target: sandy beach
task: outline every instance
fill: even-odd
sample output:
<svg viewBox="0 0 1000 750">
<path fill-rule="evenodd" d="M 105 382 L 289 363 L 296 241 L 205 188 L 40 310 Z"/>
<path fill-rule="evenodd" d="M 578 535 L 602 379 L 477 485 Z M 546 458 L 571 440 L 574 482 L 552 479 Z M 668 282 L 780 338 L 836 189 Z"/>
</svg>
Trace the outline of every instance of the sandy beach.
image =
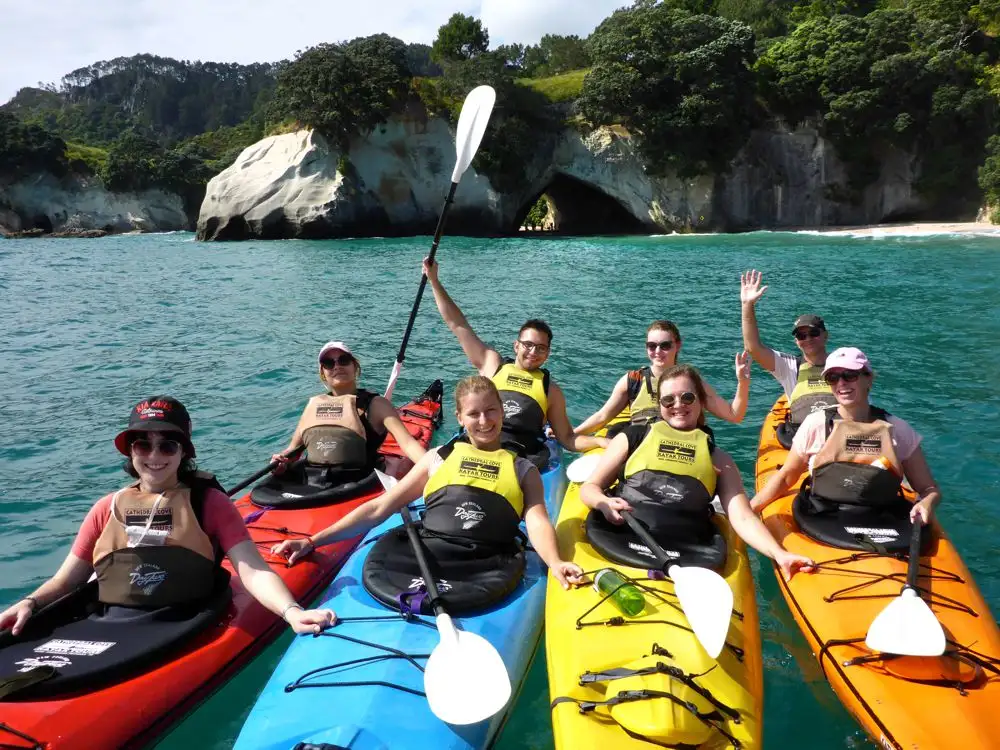
<svg viewBox="0 0 1000 750">
<path fill-rule="evenodd" d="M 924 222 L 920 223 L 867 225 L 851 227 L 838 227 L 797 230 L 803 232 L 830 235 L 861 237 L 922 236 L 949 234 L 989 236 L 1000 236 L 1000 226 L 985 222 Z"/>
</svg>

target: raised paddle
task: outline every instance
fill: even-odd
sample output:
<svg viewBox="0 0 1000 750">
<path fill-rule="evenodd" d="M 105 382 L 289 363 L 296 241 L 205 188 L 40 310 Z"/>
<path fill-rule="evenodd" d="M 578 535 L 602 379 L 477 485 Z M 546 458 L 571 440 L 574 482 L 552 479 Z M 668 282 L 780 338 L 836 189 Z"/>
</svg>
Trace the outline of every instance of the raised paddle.
<svg viewBox="0 0 1000 750">
<path fill-rule="evenodd" d="M 921 524 L 918 518 L 912 527 L 906 583 L 899 596 L 889 603 L 876 617 L 869 628 L 865 642 L 867 647 L 873 651 L 892 654 L 916 656 L 938 656 L 944 653 L 946 646 L 946 638 L 940 623 L 926 602 L 921 598 L 917 589 L 917 581 L 919 574 Z"/>
<path fill-rule="evenodd" d="M 476 153 L 483 137 L 495 102 L 496 94 L 492 87 L 484 85 L 472 90 L 466 97 L 458 120 L 456 136 L 456 163 L 452 174 L 450 188 L 439 218 L 428 258 L 433 262 L 443 231 L 447 215 L 460 180 Z M 408 343 L 427 281 L 426 275 L 422 275 L 417 294 L 411 310 L 405 331 L 390 377 L 385 393 L 385 398 L 390 399 L 396 382 L 401 371 Z"/>
<path fill-rule="evenodd" d="M 653 554 L 675 584 L 675 591 L 681 607 L 696 637 L 711 658 L 716 659 L 725 645 L 733 609 L 733 593 L 727 582 L 717 573 L 707 568 L 672 564 L 670 558 L 645 527 L 628 511 L 621 511 L 622 515 L 633 532 L 637 534 Z"/>
</svg>

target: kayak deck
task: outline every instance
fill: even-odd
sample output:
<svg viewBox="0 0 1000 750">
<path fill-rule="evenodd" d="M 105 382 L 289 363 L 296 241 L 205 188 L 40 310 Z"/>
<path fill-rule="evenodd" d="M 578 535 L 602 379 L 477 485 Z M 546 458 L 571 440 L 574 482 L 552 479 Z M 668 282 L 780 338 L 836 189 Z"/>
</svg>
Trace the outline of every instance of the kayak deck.
<svg viewBox="0 0 1000 750">
<path fill-rule="evenodd" d="M 95 690 L 36 700 L 0 699 L 0 748 L 44 748 L 48 750 L 92 750 L 96 748 L 140 747 L 154 740 L 244 666 L 286 627 L 284 622 L 250 597 L 234 573 L 231 580 L 232 600 L 217 623 L 203 631 L 159 665 L 123 681 Z M 300 603 L 310 603 L 324 588 L 359 540 L 354 539 L 327 546 L 302 563 L 289 568 L 284 559 L 270 555 L 270 546 L 283 540 L 301 538 L 319 531 L 379 493 L 370 493 L 328 506 L 298 510 L 264 510 L 252 504 L 249 493 L 235 503 L 259 551 Z M 440 400 L 408 403 L 403 417 L 410 433 L 424 444 L 428 444 L 439 421 Z M 388 455 L 399 455 L 394 443 L 382 448 Z M 233 573 L 228 559 L 223 565 Z"/>
<path fill-rule="evenodd" d="M 734 611 L 726 645 L 716 661 L 709 656 L 691 632 L 674 594 L 672 581 L 649 581 L 648 571 L 609 562 L 598 554 L 587 540 L 584 524 L 589 511 L 579 498 L 579 484 L 573 483 L 567 491 L 556 529 L 563 557 L 581 566 L 593 581 L 594 572 L 610 567 L 643 587 L 647 607 L 637 618 L 626 617 L 589 584 L 564 591 L 553 579 L 549 582 L 546 606 L 546 643 L 550 693 L 553 702 L 565 697 L 576 699 L 552 705 L 552 720 L 556 748 L 563 750 L 651 747 L 643 736 L 670 746 L 681 744 L 702 748 L 731 748 L 733 738 L 744 748 L 760 747 L 762 729 L 763 677 L 758 615 L 751 570 L 745 548 L 722 515 L 715 518 L 725 535 L 728 547 L 727 562 L 720 572 L 734 592 Z M 600 680 L 581 685 L 582 675 L 621 669 L 654 669 L 663 664 L 659 672 L 617 680 Z M 583 712 L 576 701 L 601 702 L 632 691 L 660 692 L 612 707 L 598 706 Z M 693 703 L 703 719 L 662 693 Z"/>
<path fill-rule="evenodd" d="M 888 556 L 870 552 L 854 552 L 827 546 L 804 535 L 793 520 L 791 505 L 804 475 L 789 492 L 763 510 L 766 526 L 789 550 L 813 558 L 819 565 L 814 574 L 797 574 L 789 583 L 775 570 L 780 590 L 832 688 L 848 710 L 882 748 L 994 747 L 1000 734 L 1000 631 L 962 559 L 936 520 L 932 525 L 921 558 L 919 585 L 921 593 L 943 626 L 949 642 L 943 657 L 895 657 L 871 652 L 863 643 L 870 623 L 899 594 L 906 577 L 906 554 Z M 774 431 L 784 420 L 788 409 L 783 396 L 770 412 L 761 433 L 757 464 L 756 481 L 758 492 L 783 462 L 787 453 L 778 443 Z"/>
<path fill-rule="evenodd" d="M 236 741 L 235 750 L 287 750 L 299 742 L 324 743 L 354 750 L 385 750 L 401 748 L 485 748 L 495 739 L 512 707 L 541 636 L 546 570 L 533 550 L 527 554 L 524 577 L 511 596 L 480 614 L 454 619 L 460 629 L 482 635 L 498 650 L 507 668 L 515 695 L 504 710 L 487 721 L 463 727 L 446 725 L 430 712 L 423 690 L 423 664 L 440 640 L 432 617 L 418 616 L 408 621 L 373 598 L 361 583 L 367 549 L 377 538 L 400 525 L 398 514 L 371 531 L 326 592 L 322 606 L 335 610 L 339 623 L 321 636 L 297 636 L 259 696 Z M 554 515 L 565 488 L 564 468 L 558 463 L 542 474 L 547 508 Z M 475 675 L 470 676 L 469 690 L 476 690 Z"/>
</svg>

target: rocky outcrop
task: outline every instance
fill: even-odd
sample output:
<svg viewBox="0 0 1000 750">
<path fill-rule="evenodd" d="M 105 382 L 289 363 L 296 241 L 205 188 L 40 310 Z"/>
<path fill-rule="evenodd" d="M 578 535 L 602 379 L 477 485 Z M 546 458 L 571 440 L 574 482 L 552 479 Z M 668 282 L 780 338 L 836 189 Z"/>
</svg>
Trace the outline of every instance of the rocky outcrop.
<svg viewBox="0 0 1000 750">
<path fill-rule="evenodd" d="M 858 198 L 847 190 L 847 171 L 830 144 L 812 127 L 789 130 L 777 124 L 770 130 L 755 131 L 727 174 L 684 179 L 675 176 L 657 177 L 647 175 L 632 136 L 617 127 L 602 127 L 585 134 L 569 127 L 555 136 L 542 137 L 522 183 L 513 191 L 501 192 L 471 167 L 465 175 L 449 217 L 449 232 L 482 235 L 516 232 L 532 204 L 545 192 L 552 212 L 548 221 L 555 230 L 585 234 L 604 232 L 667 232 L 677 230 L 732 230 L 862 224 L 920 216 L 927 209 L 913 189 L 919 167 L 909 155 L 895 150 L 884 155 L 881 177 Z M 410 112 L 389 122 L 341 153 L 316 133 L 304 131 L 269 137 L 246 149 L 233 165 L 210 181 L 198 220 L 198 237 L 210 240 L 259 238 L 376 236 L 433 232 L 454 161 L 454 135 L 444 120 Z"/>
<path fill-rule="evenodd" d="M 0 231 L 10 234 L 31 230 L 70 236 L 95 236 L 94 232 L 171 231 L 190 229 L 191 225 L 181 196 L 159 190 L 147 190 L 134 193 L 111 193 L 97 178 L 73 175 L 60 179 L 48 174 L 40 174 L 8 184 L 0 184 Z"/>
</svg>

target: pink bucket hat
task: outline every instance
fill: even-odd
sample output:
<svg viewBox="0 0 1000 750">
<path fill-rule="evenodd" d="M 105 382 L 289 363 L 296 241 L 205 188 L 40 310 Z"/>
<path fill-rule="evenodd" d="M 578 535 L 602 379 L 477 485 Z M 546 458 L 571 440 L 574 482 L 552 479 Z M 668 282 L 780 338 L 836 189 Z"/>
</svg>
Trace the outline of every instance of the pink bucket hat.
<svg viewBox="0 0 1000 750">
<path fill-rule="evenodd" d="M 343 341 L 330 341 L 323 345 L 323 346 L 319 352 L 318 359 L 320 363 L 328 352 L 335 350 L 339 350 L 344 352 L 356 360 L 350 348 Z"/>
<path fill-rule="evenodd" d="M 856 371 L 860 370 L 871 373 L 872 369 L 870 363 L 866 355 L 860 349 L 853 347 L 843 347 L 835 350 L 828 356 L 823 371 L 823 375 L 834 369 L 840 369 Z"/>
</svg>

